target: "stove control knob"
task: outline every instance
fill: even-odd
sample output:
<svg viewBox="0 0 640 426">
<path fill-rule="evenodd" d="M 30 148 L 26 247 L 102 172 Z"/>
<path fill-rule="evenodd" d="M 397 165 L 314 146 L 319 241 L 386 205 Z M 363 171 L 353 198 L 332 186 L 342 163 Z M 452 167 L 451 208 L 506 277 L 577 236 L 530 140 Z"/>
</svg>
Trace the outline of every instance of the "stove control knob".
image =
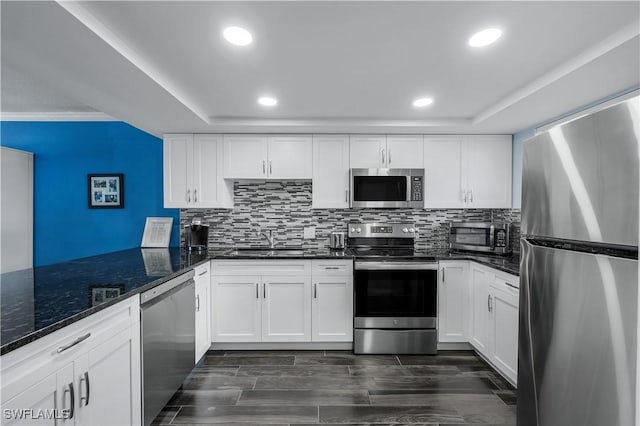
<svg viewBox="0 0 640 426">
<path fill-rule="evenodd" d="M 410 228 L 409 231 L 410 233 L 414 233 L 415 231 L 415 229 L 414 228 Z"/>
<path fill-rule="evenodd" d="M 358 234 L 361 233 L 361 228 L 357 228 L 356 231 Z"/>
<path fill-rule="evenodd" d="M 407 233 L 409 231 L 408 228 L 407 229 L 406 227 L 402 229 L 403 234 L 404 233 Z"/>
<path fill-rule="evenodd" d="M 352 233 L 355 232 L 355 228 L 352 227 L 351 230 Z"/>
</svg>

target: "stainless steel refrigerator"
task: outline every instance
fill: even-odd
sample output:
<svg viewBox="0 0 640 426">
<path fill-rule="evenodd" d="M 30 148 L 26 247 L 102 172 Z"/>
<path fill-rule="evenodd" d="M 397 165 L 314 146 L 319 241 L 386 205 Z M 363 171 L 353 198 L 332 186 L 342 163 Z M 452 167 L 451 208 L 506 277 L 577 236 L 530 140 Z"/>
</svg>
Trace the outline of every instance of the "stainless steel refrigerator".
<svg viewBox="0 0 640 426">
<path fill-rule="evenodd" d="M 518 388 L 518 426 L 635 425 L 638 289 L 638 202 L 640 114 L 640 97 L 635 97 L 573 121 L 555 127 L 524 143 L 523 162 L 522 218 Z"/>
</svg>

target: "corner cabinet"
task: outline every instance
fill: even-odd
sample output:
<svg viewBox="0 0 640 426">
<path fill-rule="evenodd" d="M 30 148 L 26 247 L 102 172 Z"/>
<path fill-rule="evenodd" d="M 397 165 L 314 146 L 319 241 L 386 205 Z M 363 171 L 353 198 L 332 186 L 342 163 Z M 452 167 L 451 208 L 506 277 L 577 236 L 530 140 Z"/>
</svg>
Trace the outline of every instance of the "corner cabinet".
<svg viewBox="0 0 640 426">
<path fill-rule="evenodd" d="M 511 208 L 512 170 L 512 143 L 510 135 L 467 135 L 433 136 L 429 135 L 424 137 L 425 197 L 425 208 Z"/>
<path fill-rule="evenodd" d="M 223 180 L 223 137 L 219 135 L 166 134 L 163 138 L 163 156 L 164 208 L 231 208 L 233 204 L 233 182 Z"/>
<path fill-rule="evenodd" d="M 2 409 L 50 409 L 67 410 L 69 418 L 58 421 L 57 425 L 141 425 L 141 417 L 140 322 L 139 296 L 134 296 L 2 356 Z M 54 422 L 38 421 L 38 424 L 56 424 Z"/>
<path fill-rule="evenodd" d="M 350 137 L 350 152 L 349 159 L 351 168 L 423 168 L 423 136 L 419 135 L 401 135 L 397 136 L 391 135 L 354 135 Z"/>
<path fill-rule="evenodd" d="M 307 135 L 284 135 L 280 136 L 248 135 L 224 135 L 224 179 L 312 179 L 312 137 Z"/>
<path fill-rule="evenodd" d="M 349 208 L 349 137 L 345 135 L 313 135 L 313 167 L 312 190 L 312 208 Z"/>
</svg>

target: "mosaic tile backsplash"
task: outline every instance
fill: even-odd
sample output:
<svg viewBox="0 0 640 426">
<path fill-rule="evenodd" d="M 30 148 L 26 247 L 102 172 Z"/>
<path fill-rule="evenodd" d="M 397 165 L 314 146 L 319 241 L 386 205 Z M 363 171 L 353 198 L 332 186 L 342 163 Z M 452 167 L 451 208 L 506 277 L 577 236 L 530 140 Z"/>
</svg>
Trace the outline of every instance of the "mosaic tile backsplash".
<svg viewBox="0 0 640 426">
<path fill-rule="evenodd" d="M 311 181 L 288 181 L 264 182 L 234 182 L 235 201 L 233 210 L 211 209 L 182 209 L 180 215 L 182 229 L 191 222 L 192 217 L 199 216 L 210 224 L 209 239 L 209 247 L 230 246 L 260 246 L 266 244 L 266 240 L 256 234 L 260 231 L 274 230 L 278 246 L 298 246 L 319 248 L 328 247 L 330 233 L 334 231 L 347 231 L 347 224 L 351 222 L 403 222 L 414 223 L 418 233 L 416 247 L 422 249 L 448 249 L 448 221 L 513 221 L 512 247 L 514 252 L 519 252 L 520 222 L 520 209 L 312 209 Z M 316 227 L 316 239 L 303 239 L 303 227 Z M 184 234 L 181 239 L 184 246 Z"/>
</svg>

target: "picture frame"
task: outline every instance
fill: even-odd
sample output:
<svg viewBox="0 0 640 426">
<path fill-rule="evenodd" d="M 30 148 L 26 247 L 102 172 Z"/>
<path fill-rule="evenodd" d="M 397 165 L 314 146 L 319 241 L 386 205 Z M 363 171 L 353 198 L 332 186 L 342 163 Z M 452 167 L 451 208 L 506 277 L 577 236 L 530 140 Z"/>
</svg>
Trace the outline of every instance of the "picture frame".
<svg viewBox="0 0 640 426">
<path fill-rule="evenodd" d="M 124 208 L 124 174 L 120 173 L 109 173 L 105 174 L 88 174 L 88 208 L 93 209 L 113 209 Z"/>
<path fill-rule="evenodd" d="M 91 307 L 96 306 L 109 301 L 118 297 L 124 293 L 124 284 L 114 284 L 112 285 L 90 285 L 88 289 L 89 291 L 88 298 L 89 296 L 89 306 Z"/>
</svg>

